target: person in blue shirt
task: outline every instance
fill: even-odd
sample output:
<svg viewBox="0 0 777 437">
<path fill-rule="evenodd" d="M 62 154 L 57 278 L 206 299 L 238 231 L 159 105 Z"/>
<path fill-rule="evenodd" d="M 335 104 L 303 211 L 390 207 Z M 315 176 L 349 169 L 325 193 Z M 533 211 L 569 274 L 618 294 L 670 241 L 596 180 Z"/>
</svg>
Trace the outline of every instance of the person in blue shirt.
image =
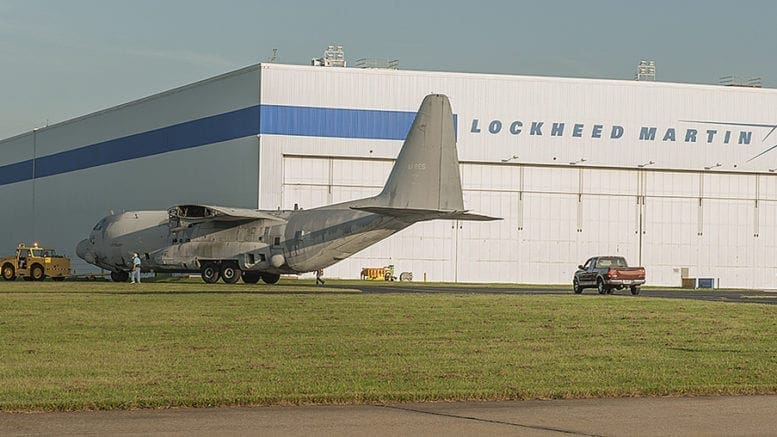
<svg viewBox="0 0 777 437">
<path fill-rule="evenodd" d="M 141 261 L 139 257 L 138 253 L 133 253 L 132 268 L 130 277 L 131 279 L 131 283 L 140 283 Z"/>
</svg>

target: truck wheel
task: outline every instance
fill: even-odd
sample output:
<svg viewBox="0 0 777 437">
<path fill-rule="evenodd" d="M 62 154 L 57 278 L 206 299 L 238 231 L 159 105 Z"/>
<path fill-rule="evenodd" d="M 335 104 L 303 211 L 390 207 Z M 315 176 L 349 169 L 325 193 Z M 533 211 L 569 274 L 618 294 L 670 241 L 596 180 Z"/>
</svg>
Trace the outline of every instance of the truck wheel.
<svg viewBox="0 0 777 437">
<path fill-rule="evenodd" d="M 264 282 L 268 284 L 274 284 L 278 282 L 280 278 L 280 274 L 263 273 L 262 272 L 261 277 Z"/>
<path fill-rule="evenodd" d="M 127 282 L 129 278 L 129 274 L 127 272 L 123 271 L 112 271 L 110 274 L 111 280 L 114 282 Z"/>
<path fill-rule="evenodd" d="M 634 285 L 630 287 L 631 293 L 633 295 L 639 295 L 640 291 L 640 287 L 635 285 Z"/>
<path fill-rule="evenodd" d="M 583 290 L 583 288 L 581 287 L 577 278 L 574 278 L 573 281 L 573 290 L 575 294 L 581 294 Z"/>
<path fill-rule="evenodd" d="M 231 264 L 223 264 L 221 270 L 221 276 L 224 282 L 228 284 L 234 284 L 240 279 L 241 275 L 241 270 L 233 265 Z"/>
<path fill-rule="evenodd" d="M 217 282 L 220 277 L 220 273 L 218 267 L 213 263 L 207 263 L 202 266 L 201 274 L 202 280 L 206 283 L 212 284 Z"/>
<path fill-rule="evenodd" d="M 2 277 L 7 281 L 14 281 L 16 278 L 15 269 L 13 265 L 9 263 L 7 263 L 3 265 L 2 270 Z"/>
<path fill-rule="evenodd" d="M 597 289 L 598 293 L 603 295 L 608 293 L 608 287 L 605 286 L 604 282 L 601 278 L 597 278 Z"/>
<path fill-rule="evenodd" d="M 36 265 L 33 265 L 30 271 L 30 277 L 35 281 L 41 281 L 45 279 L 45 275 L 43 267 L 38 264 L 34 264 Z"/>
<path fill-rule="evenodd" d="M 259 273 L 255 272 L 248 272 L 244 271 L 241 276 L 244 283 L 249 284 L 256 284 L 259 280 L 261 276 Z"/>
</svg>

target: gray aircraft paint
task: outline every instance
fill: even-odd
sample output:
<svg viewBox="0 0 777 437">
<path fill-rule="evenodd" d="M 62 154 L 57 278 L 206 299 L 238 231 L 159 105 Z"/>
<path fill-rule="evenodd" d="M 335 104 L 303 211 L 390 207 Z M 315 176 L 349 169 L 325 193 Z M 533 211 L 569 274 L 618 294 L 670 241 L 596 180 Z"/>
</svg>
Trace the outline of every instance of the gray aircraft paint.
<svg viewBox="0 0 777 437">
<path fill-rule="evenodd" d="M 203 205 L 178 205 L 167 211 L 140 211 L 108 216 L 102 219 L 88 237 L 77 245 L 77 255 L 86 261 L 116 273 L 126 272 L 131 266 L 131 252 L 141 254 L 143 270 L 162 272 L 199 272 L 205 264 L 231 265 L 243 271 L 272 275 L 305 273 L 325 268 L 417 222 L 436 219 L 477 220 L 496 220 L 494 218 L 468 213 L 464 210 L 452 112 L 448 98 L 443 95 L 428 95 L 423 101 L 383 190 L 377 196 L 306 210 L 282 211 L 262 211 Z"/>
</svg>

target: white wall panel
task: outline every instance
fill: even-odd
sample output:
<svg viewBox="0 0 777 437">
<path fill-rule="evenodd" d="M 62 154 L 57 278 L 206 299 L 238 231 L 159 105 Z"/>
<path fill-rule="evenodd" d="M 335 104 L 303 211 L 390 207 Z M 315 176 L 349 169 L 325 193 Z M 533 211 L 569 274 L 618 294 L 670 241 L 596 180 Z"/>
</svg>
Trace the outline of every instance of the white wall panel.
<svg viewBox="0 0 777 437">
<path fill-rule="evenodd" d="M 0 231 L 0 243 L 4 244 L 0 249 L 0 256 L 9 256 L 20 242 L 31 244 L 37 237 L 33 210 L 33 181 L 26 181 L 0 187 L 0 197 L 3 203 Z M 44 238 L 38 239 L 42 245 L 53 245 L 57 243 Z M 73 201 L 78 202 L 87 196 L 77 196 Z M 50 224 L 46 226 L 51 228 Z"/>
<path fill-rule="evenodd" d="M 330 166 L 331 160 L 327 158 L 313 157 L 287 157 L 283 160 L 284 176 L 284 184 L 303 184 L 326 185 L 330 184 Z"/>
<path fill-rule="evenodd" d="M 520 167 L 516 165 L 485 165 L 469 163 L 461 166 L 461 173 L 462 183 L 466 183 L 463 189 L 486 190 L 512 190 L 516 191 L 521 188 L 520 173 Z"/>
<path fill-rule="evenodd" d="M 583 172 L 583 182 L 582 193 L 593 194 L 631 195 L 636 196 L 638 193 L 638 172 L 631 170 L 590 169 Z"/>
<path fill-rule="evenodd" d="M 358 160 L 342 160 L 334 159 L 332 166 L 332 182 L 334 185 L 353 186 L 362 186 L 364 185 L 383 188 L 395 161 L 381 160 L 368 161 Z"/>
<path fill-rule="evenodd" d="M 487 215 L 504 218 L 504 220 L 488 222 L 472 222 L 464 221 L 450 222 L 454 229 L 457 246 L 457 279 L 462 282 L 517 282 L 526 257 L 522 254 L 521 231 L 515 226 L 518 207 L 519 192 L 473 192 L 465 191 L 464 200 L 468 208 Z"/>
<path fill-rule="evenodd" d="M 303 209 L 310 209 L 330 204 L 329 200 L 329 190 L 327 186 L 296 185 L 289 184 L 283 186 L 283 209 L 291 210 L 296 206 Z"/>
<path fill-rule="evenodd" d="M 756 192 L 755 184 L 756 176 L 752 175 L 718 174 L 704 174 L 704 196 L 714 198 L 754 199 Z"/>
<path fill-rule="evenodd" d="M 528 283 L 564 283 L 569 282 L 575 266 L 588 250 L 577 244 L 578 237 L 577 226 L 578 218 L 577 214 L 578 196 L 574 195 L 527 193 L 524 198 L 524 228 L 520 234 L 522 243 L 521 247 L 523 259 L 518 281 Z"/>
<path fill-rule="evenodd" d="M 698 200 L 692 199 L 662 198 L 653 198 L 647 197 L 645 206 L 644 223 L 642 264 L 647 268 L 648 284 L 676 286 L 681 286 L 681 268 L 691 268 L 690 276 L 697 275 L 695 267 L 699 261 L 699 238 L 697 234 Z"/>
<path fill-rule="evenodd" d="M 536 192 L 557 193 L 579 193 L 580 187 L 581 172 L 585 171 L 581 168 L 535 167 L 525 167 L 525 173 L 524 186 L 526 191 Z"/>
<path fill-rule="evenodd" d="M 772 174 L 758 175 L 759 199 L 772 200 L 774 201 L 777 200 L 777 173 L 770 173 Z"/>
<path fill-rule="evenodd" d="M 589 250 L 588 254 L 580 259 L 580 264 L 591 256 L 604 255 L 617 255 L 624 256 L 633 265 L 637 265 L 639 261 L 638 246 L 638 226 L 636 214 L 636 197 L 616 196 L 584 195 L 582 199 L 582 230 L 579 234 L 578 243 L 584 249 Z"/>
<path fill-rule="evenodd" d="M 683 173 L 663 171 L 645 171 L 645 194 L 648 196 L 659 196 L 694 197 L 698 198 L 700 195 L 700 173 Z"/>
<path fill-rule="evenodd" d="M 773 288 L 777 287 L 777 263 L 774 258 L 777 258 L 777 202 L 771 201 L 761 201 L 757 210 L 759 217 L 759 235 L 754 239 L 753 260 L 753 269 L 750 270 L 753 277 L 753 286 L 763 288 Z"/>
</svg>

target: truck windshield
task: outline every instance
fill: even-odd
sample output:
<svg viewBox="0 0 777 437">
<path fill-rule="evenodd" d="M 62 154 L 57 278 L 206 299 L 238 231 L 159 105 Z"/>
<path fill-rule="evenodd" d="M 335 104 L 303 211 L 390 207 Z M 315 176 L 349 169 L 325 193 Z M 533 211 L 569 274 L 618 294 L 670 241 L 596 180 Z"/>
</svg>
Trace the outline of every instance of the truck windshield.
<svg viewBox="0 0 777 437">
<path fill-rule="evenodd" d="M 620 267 L 627 267 L 626 260 L 622 257 L 602 257 L 597 260 L 596 266 L 597 268 Z"/>
</svg>

